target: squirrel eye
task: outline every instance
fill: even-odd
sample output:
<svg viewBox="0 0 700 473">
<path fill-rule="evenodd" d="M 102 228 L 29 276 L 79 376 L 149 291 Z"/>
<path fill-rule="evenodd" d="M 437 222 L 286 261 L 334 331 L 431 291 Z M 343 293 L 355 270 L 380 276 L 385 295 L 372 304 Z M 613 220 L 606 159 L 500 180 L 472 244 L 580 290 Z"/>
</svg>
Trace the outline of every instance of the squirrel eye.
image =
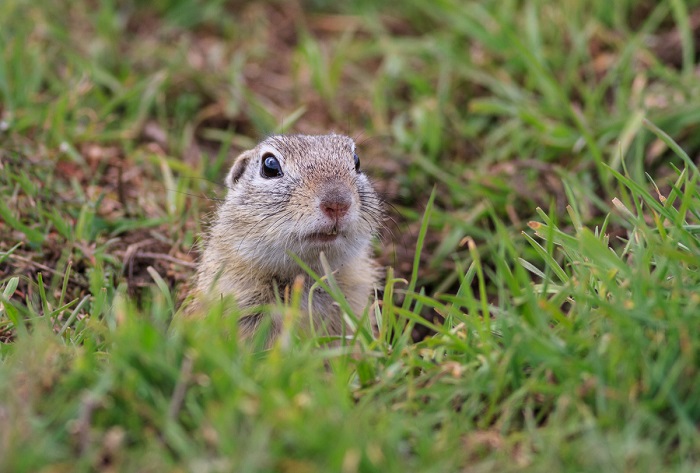
<svg viewBox="0 0 700 473">
<path fill-rule="evenodd" d="M 354 154 L 354 159 L 355 169 L 359 174 L 360 168 L 360 160 L 357 154 Z"/>
<path fill-rule="evenodd" d="M 270 153 L 266 153 L 262 158 L 261 175 L 265 178 L 275 178 L 283 176 L 281 166 L 278 160 L 274 155 Z"/>
</svg>

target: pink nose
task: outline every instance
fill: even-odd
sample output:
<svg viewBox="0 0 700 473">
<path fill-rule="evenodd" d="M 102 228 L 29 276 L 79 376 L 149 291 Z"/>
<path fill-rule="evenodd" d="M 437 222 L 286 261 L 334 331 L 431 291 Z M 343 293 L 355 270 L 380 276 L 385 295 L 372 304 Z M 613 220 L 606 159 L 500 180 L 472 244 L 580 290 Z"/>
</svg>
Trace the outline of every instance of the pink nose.
<svg viewBox="0 0 700 473">
<path fill-rule="evenodd" d="M 321 201 L 320 208 L 323 212 L 327 216 L 334 220 L 338 220 L 346 214 L 350 207 L 350 202 L 346 199 L 328 199 Z"/>
</svg>

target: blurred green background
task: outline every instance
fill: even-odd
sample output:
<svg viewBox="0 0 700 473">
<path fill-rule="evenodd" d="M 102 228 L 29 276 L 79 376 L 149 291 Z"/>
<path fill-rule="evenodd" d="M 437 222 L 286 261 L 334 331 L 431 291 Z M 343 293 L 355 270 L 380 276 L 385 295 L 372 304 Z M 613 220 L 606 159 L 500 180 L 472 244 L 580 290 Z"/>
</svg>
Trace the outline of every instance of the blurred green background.
<svg viewBox="0 0 700 473">
<path fill-rule="evenodd" d="M 700 153 L 700 0 L 367 1 L 2 0 L 0 14 L 0 384 L 0 471 L 69 471 L 73 469 L 114 471 L 696 471 L 700 457 L 697 433 L 700 414 L 698 306 L 698 157 Z M 321 350 L 302 340 L 261 355 L 235 343 L 235 323 L 217 318 L 172 331 L 167 326 L 188 289 L 209 213 L 224 192 L 221 181 L 234 156 L 269 133 L 334 131 L 356 138 L 363 165 L 388 204 L 387 227 L 375 245 L 378 261 L 390 269 L 381 312 L 387 323 L 378 340 L 364 340 L 359 354 Z"/>
</svg>

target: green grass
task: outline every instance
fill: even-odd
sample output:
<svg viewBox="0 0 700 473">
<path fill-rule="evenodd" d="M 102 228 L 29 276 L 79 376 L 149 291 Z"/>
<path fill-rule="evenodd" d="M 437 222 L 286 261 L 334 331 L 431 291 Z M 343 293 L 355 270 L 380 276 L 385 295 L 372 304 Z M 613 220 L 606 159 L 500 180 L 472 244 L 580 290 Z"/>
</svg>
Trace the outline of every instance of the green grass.
<svg viewBox="0 0 700 473">
<path fill-rule="evenodd" d="M 4 0 L 0 10 L 0 471 L 386 471 L 697 471 L 700 467 L 700 172 L 700 89 L 695 33 L 700 1 L 527 1 L 355 2 L 253 3 L 183 0 L 89 2 Z M 390 231 L 376 246 L 379 259 L 390 266 L 375 310 L 382 324 L 377 338 L 364 329 L 367 314 L 354 314 L 359 328 L 354 347 L 328 347 L 296 333 L 293 321 L 303 317 L 292 302 L 283 309 L 289 322 L 278 345 L 263 351 L 261 341 L 236 342 L 236 322 L 217 305 L 206 320 L 172 320 L 190 284 L 199 235 L 217 198 L 223 196 L 222 177 L 235 154 L 268 133 L 283 131 L 323 132 L 332 130 L 358 137 L 362 161 L 394 209 Z"/>
</svg>

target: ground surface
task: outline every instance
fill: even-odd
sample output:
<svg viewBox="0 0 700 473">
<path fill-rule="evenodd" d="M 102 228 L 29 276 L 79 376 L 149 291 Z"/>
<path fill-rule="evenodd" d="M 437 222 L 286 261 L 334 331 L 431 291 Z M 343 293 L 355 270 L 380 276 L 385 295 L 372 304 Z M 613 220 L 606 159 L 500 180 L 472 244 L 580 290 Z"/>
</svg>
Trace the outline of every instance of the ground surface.
<svg viewBox="0 0 700 473">
<path fill-rule="evenodd" d="M 700 1 L 498 1 L 316 2 L 5 0 L 0 3 L 0 447 L 0 471 L 511 471 L 696 471 L 700 466 L 700 239 L 700 172 Z M 388 204 L 387 226 L 376 246 L 377 258 L 389 270 L 378 310 L 383 329 L 377 339 L 361 331 L 354 355 L 294 336 L 269 351 L 235 342 L 235 320 L 214 315 L 203 321 L 170 323 L 188 287 L 207 215 L 223 193 L 221 179 L 233 156 L 267 134 L 284 132 L 341 132 L 357 138 L 363 164 Z"/>
</svg>

